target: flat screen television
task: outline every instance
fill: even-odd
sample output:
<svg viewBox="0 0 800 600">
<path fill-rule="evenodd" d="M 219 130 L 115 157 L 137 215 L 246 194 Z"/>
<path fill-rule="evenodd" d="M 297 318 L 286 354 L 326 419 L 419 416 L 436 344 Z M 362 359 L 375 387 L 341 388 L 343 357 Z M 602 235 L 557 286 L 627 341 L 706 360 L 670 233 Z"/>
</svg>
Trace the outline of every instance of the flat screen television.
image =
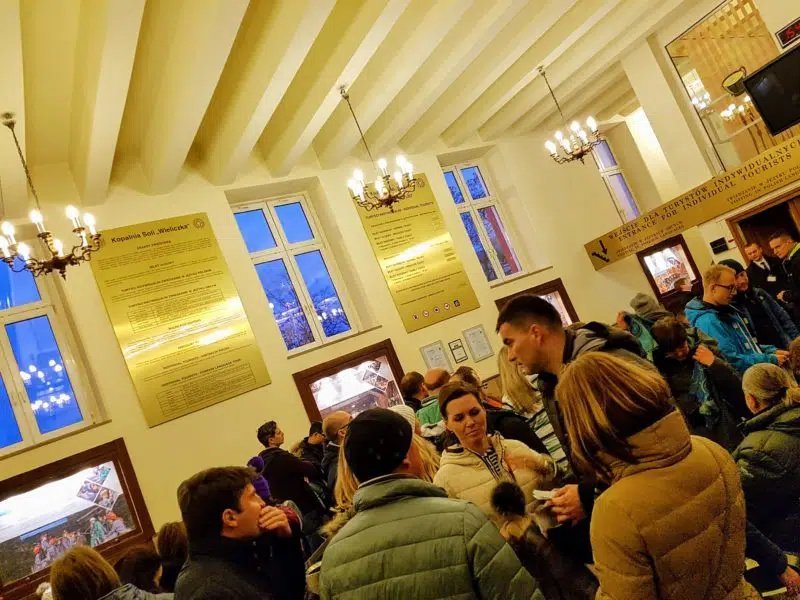
<svg viewBox="0 0 800 600">
<path fill-rule="evenodd" d="M 49 566 L 73 546 L 84 545 L 94 548 L 111 560 L 130 546 L 150 542 L 154 534 L 152 523 L 145 507 L 123 440 L 120 439 L 0 482 L 0 595 L 9 600 L 27 598 L 41 582 L 49 579 Z"/>
<path fill-rule="evenodd" d="M 800 122 L 800 45 L 786 52 L 746 78 L 744 84 L 747 91 L 771 134 L 775 135 L 787 129 Z"/>
</svg>

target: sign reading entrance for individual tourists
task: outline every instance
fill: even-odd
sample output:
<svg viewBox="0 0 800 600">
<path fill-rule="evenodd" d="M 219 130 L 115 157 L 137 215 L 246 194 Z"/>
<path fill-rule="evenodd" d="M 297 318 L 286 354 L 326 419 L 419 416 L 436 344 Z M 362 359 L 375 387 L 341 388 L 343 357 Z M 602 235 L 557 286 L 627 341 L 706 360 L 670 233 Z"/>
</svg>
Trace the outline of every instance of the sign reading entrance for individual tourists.
<svg viewBox="0 0 800 600">
<path fill-rule="evenodd" d="M 452 239 L 445 225 L 437 203 L 424 174 L 417 174 L 418 183 L 412 197 L 399 201 L 393 213 L 386 209 L 367 210 L 357 205 L 359 215 L 403 323 L 407 332 L 412 332 L 478 308 L 479 303 L 455 250 Z"/>
<path fill-rule="evenodd" d="M 764 152 L 733 170 L 724 173 L 620 227 L 586 244 L 585 248 L 596 271 L 690 228 L 706 222 L 786 185 L 800 179 L 800 138 L 796 137 Z"/>
<path fill-rule="evenodd" d="M 199 213 L 103 231 L 105 246 L 91 266 L 138 395 L 147 423 L 151 427 L 223 401 L 268 384 L 270 378 L 206 213 Z"/>
</svg>

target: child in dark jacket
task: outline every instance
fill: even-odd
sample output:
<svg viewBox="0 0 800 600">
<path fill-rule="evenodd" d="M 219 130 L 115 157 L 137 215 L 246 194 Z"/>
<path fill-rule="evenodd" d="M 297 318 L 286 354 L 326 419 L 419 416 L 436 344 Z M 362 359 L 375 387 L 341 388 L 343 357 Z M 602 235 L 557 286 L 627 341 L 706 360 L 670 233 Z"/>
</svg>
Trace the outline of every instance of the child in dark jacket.
<svg viewBox="0 0 800 600">
<path fill-rule="evenodd" d="M 522 490 L 515 482 L 505 481 L 498 484 L 494 490 L 491 498 L 493 510 L 503 521 L 500 531 L 503 536 L 514 549 L 523 565 L 539 583 L 545 597 L 549 600 L 594 600 L 598 587 L 597 579 L 584 565 L 560 553 L 541 533 L 538 526 L 530 515 L 526 514 L 526 500 Z"/>
</svg>

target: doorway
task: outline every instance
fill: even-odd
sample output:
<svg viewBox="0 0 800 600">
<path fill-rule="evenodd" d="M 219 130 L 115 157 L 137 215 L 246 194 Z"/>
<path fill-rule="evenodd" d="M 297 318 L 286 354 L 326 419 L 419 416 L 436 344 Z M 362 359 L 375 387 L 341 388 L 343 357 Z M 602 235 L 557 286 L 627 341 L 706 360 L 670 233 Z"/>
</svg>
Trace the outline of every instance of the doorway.
<svg viewBox="0 0 800 600">
<path fill-rule="evenodd" d="M 788 195 L 771 202 L 754 208 L 727 219 L 728 225 L 742 254 L 746 246 L 753 243 L 758 243 L 767 255 L 772 255 L 769 246 L 769 239 L 772 234 L 782 230 L 794 236 L 794 239 L 800 239 L 800 195 L 795 191 Z"/>
</svg>

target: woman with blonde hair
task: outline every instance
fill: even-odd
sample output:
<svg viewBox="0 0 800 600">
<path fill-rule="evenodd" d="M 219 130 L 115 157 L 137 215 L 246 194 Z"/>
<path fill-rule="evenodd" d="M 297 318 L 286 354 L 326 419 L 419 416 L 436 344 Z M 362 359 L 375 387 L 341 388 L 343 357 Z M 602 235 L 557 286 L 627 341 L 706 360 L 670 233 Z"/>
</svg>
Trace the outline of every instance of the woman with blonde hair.
<svg viewBox="0 0 800 600">
<path fill-rule="evenodd" d="M 738 465 L 747 506 L 748 520 L 785 550 L 800 551 L 800 386 L 789 372 L 775 365 L 759 364 L 748 369 L 743 378 L 743 389 L 748 407 L 754 416 L 743 425 L 745 438 L 734 452 L 733 456 Z"/>
<path fill-rule="evenodd" d="M 85 546 L 77 546 L 58 559 L 51 567 L 50 582 L 54 600 L 171 600 L 174 594 L 154 594 L 141 590 L 130 584 L 122 585 L 119 576 L 111 565 L 95 550 Z"/>
<path fill-rule="evenodd" d="M 556 390 L 576 467 L 594 474 L 610 487 L 596 499 L 591 519 L 591 540 L 600 588 L 598 599 L 658 598 L 662 600 L 740 600 L 755 592 L 743 579 L 745 564 L 745 507 L 736 467 L 726 450 L 704 438 L 690 436 L 685 421 L 672 402 L 668 385 L 656 372 L 606 353 L 590 352 L 576 359 L 563 372 Z"/>
</svg>

